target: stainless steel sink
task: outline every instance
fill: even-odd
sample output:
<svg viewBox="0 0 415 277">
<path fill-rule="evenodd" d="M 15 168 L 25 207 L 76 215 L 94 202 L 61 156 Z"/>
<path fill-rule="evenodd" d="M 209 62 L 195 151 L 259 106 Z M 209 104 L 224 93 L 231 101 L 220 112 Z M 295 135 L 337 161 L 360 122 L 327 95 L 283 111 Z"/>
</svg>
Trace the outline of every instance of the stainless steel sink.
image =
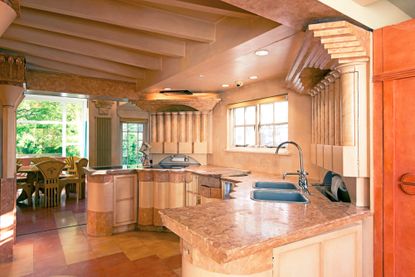
<svg viewBox="0 0 415 277">
<path fill-rule="evenodd" d="M 309 199 L 306 197 L 301 193 L 297 191 L 284 191 L 272 190 L 268 190 L 262 189 L 264 190 L 255 190 L 251 191 L 251 199 L 257 201 L 283 202 L 284 203 L 298 203 L 305 204 L 309 203 Z"/>
<path fill-rule="evenodd" d="M 262 181 L 258 181 L 253 184 L 253 188 L 258 189 L 272 189 L 291 190 L 296 190 L 297 188 L 293 183 L 287 182 L 281 181 L 283 182 L 274 182 Z"/>
</svg>

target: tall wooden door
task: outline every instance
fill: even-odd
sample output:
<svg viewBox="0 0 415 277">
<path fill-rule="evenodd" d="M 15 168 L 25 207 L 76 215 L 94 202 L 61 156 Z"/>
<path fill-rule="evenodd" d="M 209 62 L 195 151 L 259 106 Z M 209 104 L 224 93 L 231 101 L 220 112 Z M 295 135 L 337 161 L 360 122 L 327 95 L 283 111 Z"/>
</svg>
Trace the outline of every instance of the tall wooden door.
<svg viewBox="0 0 415 277">
<path fill-rule="evenodd" d="M 374 79 L 375 83 L 374 98 L 374 164 L 375 174 L 374 178 L 375 196 L 375 276 L 415 276 L 415 19 L 400 24 L 386 27 L 374 32 Z"/>
</svg>

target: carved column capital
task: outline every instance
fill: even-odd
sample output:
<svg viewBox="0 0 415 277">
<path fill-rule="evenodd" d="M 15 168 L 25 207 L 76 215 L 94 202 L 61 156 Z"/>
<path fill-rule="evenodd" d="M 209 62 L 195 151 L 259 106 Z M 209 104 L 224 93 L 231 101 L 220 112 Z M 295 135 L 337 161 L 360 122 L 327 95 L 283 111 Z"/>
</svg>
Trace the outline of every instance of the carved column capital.
<svg viewBox="0 0 415 277">
<path fill-rule="evenodd" d="M 113 103 L 112 101 L 94 100 L 95 107 L 97 108 L 99 116 L 100 115 L 104 115 L 108 116 L 112 107 Z"/>
<path fill-rule="evenodd" d="M 21 56 L 8 55 L 0 53 L 0 84 L 12 85 L 17 86 L 23 87 L 25 80 L 25 64 L 26 66 L 25 57 Z"/>
</svg>

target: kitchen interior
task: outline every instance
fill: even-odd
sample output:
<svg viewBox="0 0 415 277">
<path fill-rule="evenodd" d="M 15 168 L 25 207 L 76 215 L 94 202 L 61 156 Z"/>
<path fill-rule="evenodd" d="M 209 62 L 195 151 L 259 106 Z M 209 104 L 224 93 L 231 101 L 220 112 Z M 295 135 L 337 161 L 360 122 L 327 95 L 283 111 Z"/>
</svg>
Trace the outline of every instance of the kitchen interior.
<svg viewBox="0 0 415 277">
<path fill-rule="evenodd" d="M 386 240 L 394 236 L 385 217 L 392 202 L 383 197 L 383 176 L 387 176 L 388 162 L 384 146 L 389 141 L 383 130 L 388 109 L 378 97 L 388 97 L 389 80 L 413 77 L 415 58 L 412 53 L 403 58 L 392 50 L 396 39 L 415 40 L 408 34 L 415 27 L 413 4 L 397 0 L 300 1 L 178 0 L 77 0 L 67 1 L 39 0 L 0 0 L 0 99 L 1 107 L 0 268 L 0 276 L 212 276 L 402 276 L 415 271 L 408 257 L 415 248 L 412 242 L 401 242 L 391 249 Z M 78 156 L 87 160 L 87 165 L 79 167 L 75 194 L 67 187 L 68 181 L 58 177 L 57 203 L 47 206 L 46 187 L 23 191 L 17 160 L 29 167 L 29 161 L 51 153 L 24 154 L 20 133 L 24 124 L 34 124 L 30 118 L 20 119 L 21 111 L 29 101 L 54 101 L 62 104 L 62 143 L 57 160 Z M 409 176 L 399 186 L 409 196 L 413 177 Z M 66 138 L 70 126 L 77 126 L 78 142 Z M 79 103 L 81 112 L 72 119 L 69 103 Z M 61 223 L 55 225 L 34 220 L 40 214 Z M 29 212 L 30 226 L 21 227 L 24 210 Z M 393 24 L 400 24 L 396 29 L 407 34 L 395 35 Z M 41 163 L 30 166 L 43 172 Z M 48 227 L 35 232 L 36 224 Z M 47 124 L 48 117 L 36 124 Z M 393 69 L 388 63 L 402 65 Z"/>
</svg>

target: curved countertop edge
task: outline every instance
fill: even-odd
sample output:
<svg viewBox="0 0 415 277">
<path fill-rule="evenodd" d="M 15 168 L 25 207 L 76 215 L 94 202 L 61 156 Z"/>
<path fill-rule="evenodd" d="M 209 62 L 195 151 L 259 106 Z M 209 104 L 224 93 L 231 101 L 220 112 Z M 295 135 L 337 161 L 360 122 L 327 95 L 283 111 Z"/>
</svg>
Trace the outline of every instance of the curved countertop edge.
<svg viewBox="0 0 415 277">
<path fill-rule="evenodd" d="M 225 263 L 263 251 L 328 232 L 360 221 L 372 215 L 369 209 L 357 207 L 352 204 L 346 203 L 331 202 L 312 186 L 309 204 L 295 204 L 264 202 L 252 201 L 249 196 L 254 181 L 282 181 L 279 175 L 253 173 L 245 177 L 238 177 L 234 179 L 239 182 L 231 194 L 232 200 L 216 201 L 202 205 L 172 209 L 159 210 L 164 225 L 192 246 L 197 248 L 204 254 L 220 264 Z M 295 184 L 297 179 L 292 177 L 288 179 Z"/>
<path fill-rule="evenodd" d="M 179 169 L 153 168 L 146 168 L 142 167 L 126 169 L 121 168 L 107 169 L 96 169 L 89 167 L 85 167 L 84 169 L 87 176 L 106 175 L 111 175 L 132 174 L 137 173 L 140 171 L 144 171 L 183 172 L 196 173 L 194 174 L 220 177 L 233 182 L 240 182 L 234 178 L 239 178 L 239 176 L 244 175 L 250 174 L 250 171 L 246 170 L 239 169 L 226 167 L 206 165 L 202 165 L 200 166 L 191 166 L 184 168 Z"/>
<path fill-rule="evenodd" d="M 289 234 L 290 235 L 283 234 L 280 236 L 270 238 L 261 242 L 243 247 L 235 248 L 228 250 L 215 246 L 215 242 L 202 237 L 191 229 L 185 226 L 171 218 L 168 213 L 165 213 L 166 210 L 160 210 L 159 212 L 162 218 L 164 226 L 182 238 L 192 246 L 196 245 L 197 248 L 203 253 L 219 264 L 230 262 L 259 252 L 264 251 L 311 237 L 327 232 L 333 231 L 340 227 L 344 227 L 364 219 L 373 214 L 368 210 L 350 217 L 329 221 L 325 225 L 314 226 L 303 228 Z M 190 233 L 191 238 L 187 240 L 185 239 L 190 236 L 185 234 L 186 232 Z M 200 244 L 207 247 L 200 248 Z"/>
</svg>

